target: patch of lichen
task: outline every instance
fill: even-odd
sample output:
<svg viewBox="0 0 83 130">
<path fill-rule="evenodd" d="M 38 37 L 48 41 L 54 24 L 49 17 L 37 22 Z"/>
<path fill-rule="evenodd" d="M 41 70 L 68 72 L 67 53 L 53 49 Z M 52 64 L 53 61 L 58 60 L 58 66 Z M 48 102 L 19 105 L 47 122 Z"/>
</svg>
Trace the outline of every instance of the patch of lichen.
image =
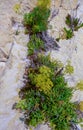
<svg viewBox="0 0 83 130">
<path fill-rule="evenodd" d="M 79 104 L 79 108 L 81 112 L 82 111 L 83 113 L 83 102 L 82 100 Z"/>
<path fill-rule="evenodd" d="M 17 13 L 19 13 L 21 8 L 21 4 L 19 3 L 18 3 L 14 5 L 13 10 Z"/>
<path fill-rule="evenodd" d="M 76 88 L 83 91 L 83 80 L 81 80 L 77 83 Z"/>
</svg>

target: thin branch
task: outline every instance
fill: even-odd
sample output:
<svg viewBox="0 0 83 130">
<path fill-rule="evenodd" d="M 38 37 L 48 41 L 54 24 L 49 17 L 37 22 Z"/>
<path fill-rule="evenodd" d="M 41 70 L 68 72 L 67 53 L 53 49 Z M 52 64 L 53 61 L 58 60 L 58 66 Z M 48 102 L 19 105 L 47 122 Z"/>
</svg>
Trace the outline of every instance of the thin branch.
<svg viewBox="0 0 83 130">
<path fill-rule="evenodd" d="M 59 11 L 59 9 L 57 10 L 54 9 L 52 12 L 52 13 L 48 21 L 49 22 L 56 16 L 58 15 Z"/>
<path fill-rule="evenodd" d="M 14 44 L 13 42 L 9 51 L 8 58 L 7 58 L 8 60 L 10 56 L 14 45 Z"/>
<path fill-rule="evenodd" d="M 6 59 L 0 59 L 0 62 L 6 62 L 8 60 Z"/>
<path fill-rule="evenodd" d="M 1 47 L 0 50 L 3 54 L 5 58 L 6 57 L 7 59 L 8 55 Z"/>
<path fill-rule="evenodd" d="M 62 7 L 63 1 L 64 0 L 61 0 L 60 7 Z"/>
<path fill-rule="evenodd" d="M 6 54 L 6 52 L 4 52 L 4 51 L 1 47 L 0 49 L 3 54 L 5 58 L 1 59 L 0 58 L 0 62 L 7 62 L 10 57 L 12 49 L 13 49 L 14 44 L 13 42 L 10 48 L 9 53 L 10 54 Z"/>
<path fill-rule="evenodd" d="M 63 66 L 61 69 L 56 72 L 55 77 L 61 74 L 63 70 Z"/>
</svg>

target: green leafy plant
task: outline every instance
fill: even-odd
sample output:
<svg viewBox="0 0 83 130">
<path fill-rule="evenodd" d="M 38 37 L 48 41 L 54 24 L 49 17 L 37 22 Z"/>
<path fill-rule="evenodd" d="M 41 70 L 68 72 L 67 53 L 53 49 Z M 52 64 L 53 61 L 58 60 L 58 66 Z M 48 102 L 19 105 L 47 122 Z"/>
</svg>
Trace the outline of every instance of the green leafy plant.
<svg viewBox="0 0 83 130">
<path fill-rule="evenodd" d="M 74 35 L 72 30 L 70 29 L 68 29 L 64 28 L 64 30 L 66 34 L 66 39 L 69 39 L 73 37 L 73 35 Z"/>
<path fill-rule="evenodd" d="M 29 125 L 36 126 L 38 124 L 42 123 L 42 120 L 44 120 L 44 116 L 43 112 L 39 109 L 37 110 L 33 112 L 32 112 L 30 116 L 31 120 L 29 123 Z"/>
<path fill-rule="evenodd" d="M 73 31 L 71 30 L 73 29 L 68 29 L 64 27 L 63 31 L 62 29 L 62 34 L 60 34 L 60 35 L 57 39 L 56 37 L 56 41 L 60 42 L 58 41 L 61 39 L 67 39 L 67 40 L 72 38 L 74 35 Z"/>
<path fill-rule="evenodd" d="M 16 106 L 17 110 L 19 108 L 22 110 L 26 110 L 27 108 L 27 104 L 26 99 L 22 99 L 24 100 L 20 100 L 18 104 Z"/>
<path fill-rule="evenodd" d="M 25 109 L 26 117 L 26 121 L 27 125 L 31 125 L 36 127 L 39 124 L 43 122 L 49 122 L 51 127 L 55 130 L 70 130 L 70 123 L 71 121 L 75 123 L 76 123 L 77 120 L 76 115 L 75 109 L 76 110 L 74 103 L 71 103 L 70 100 L 72 96 L 73 90 L 72 88 L 67 87 L 67 83 L 65 82 L 64 75 L 58 73 L 58 75 L 56 75 L 57 70 L 56 68 L 60 69 L 60 67 L 58 67 L 58 63 L 56 64 L 55 64 L 56 62 L 49 59 L 49 56 L 39 56 L 38 59 L 36 59 L 38 62 L 38 64 L 35 63 L 35 68 L 32 68 L 30 65 L 30 69 L 28 72 L 28 84 L 26 84 L 26 88 L 25 91 L 21 90 L 22 96 L 21 95 L 22 100 L 26 101 L 27 102 L 22 104 L 23 108 L 23 111 Z M 48 80 L 48 78 L 51 83 L 51 86 L 48 81 Z M 26 109 L 26 105 L 27 104 L 27 107 Z M 24 104 L 25 104 L 25 106 L 24 108 Z M 17 107 L 20 108 L 22 107 Z M 54 63 L 55 65 L 54 67 Z M 41 80 L 42 78 L 42 82 Z"/>
<path fill-rule="evenodd" d="M 54 71 L 57 67 L 58 70 L 58 68 L 62 68 L 63 66 L 63 65 L 60 61 L 56 60 L 52 60 L 50 56 L 50 54 L 49 54 L 45 56 L 43 54 L 39 54 L 38 57 L 38 61 L 37 61 L 40 65 L 44 65 L 50 67 L 48 68 L 52 68 L 50 69 Z"/>
<path fill-rule="evenodd" d="M 42 40 L 39 38 L 38 39 L 36 35 L 32 35 L 30 39 L 30 42 L 29 40 L 27 47 L 28 45 L 28 55 L 30 55 L 35 54 L 33 53 L 39 50 L 39 49 L 43 49 L 44 48 L 44 44 Z"/>
<path fill-rule="evenodd" d="M 35 7 L 32 12 L 28 13 L 30 14 L 26 13 L 24 16 L 24 23 L 25 27 L 30 31 L 28 32 L 35 33 L 36 33 L 44 31 L 47 29 L 47 21 L 50 14 L 50 10 L 47 8 L 45 8 Z"/>
<path fill-rule="evenodd" d="M 74 31 L 76 31 L 80 28 L 83 27 L 83 24 L 80 20 L 80 19 L 72 17 L 69 13 L 66 17 L 65 23 L 68 25 L 69 29 L 68 29 L 64 27 L 63 33 L 60 37 L 56 38 L 56 41 L 59 41 L 61 39 L 67 39 L 67 40 L 73 37 L 74 35 Z"/>
<path fill-rule="evenodd" d="M 80 20 L 80 19 L 72 17 L 69 13 L 66 17 L 66 20 L 65 21 L 68 26 L 73 30 L 76 31 L 80 28 L 83 27 L 83 24 Z"/>
<path fill-rule="evenodd" d="M 65 67 L 65 73 L 67 74 L 71 74 L 75 71 L 74 70 L 73 66 L 72 66 L 70 61 L 68 61 L 67 65 Z"/>
</svg>

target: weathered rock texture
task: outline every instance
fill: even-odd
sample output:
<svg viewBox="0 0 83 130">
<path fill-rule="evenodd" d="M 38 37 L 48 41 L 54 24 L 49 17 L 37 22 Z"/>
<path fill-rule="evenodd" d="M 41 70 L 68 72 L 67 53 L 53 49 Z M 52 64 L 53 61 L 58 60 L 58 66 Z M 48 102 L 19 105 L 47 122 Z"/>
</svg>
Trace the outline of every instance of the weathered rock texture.
<svg viewBox="0 0 83 130">
<path fill-rule="evenodd" d="M 13 104 L 19 100 L 18 96 L 18 92 L 19 88 L 23 86 L 23 75 L 25 70 L 26 62 L 25 60 L 27 55 L 27 50 L 26 45 L 28 41 L 28 36 L 26 36 L 24 35 L 24 31 L 22 27 L 20 27 L 19 28 L 20 31 L 19 36 L 17 36 L 15 35 L 17 28 L 18 30 L 18 25 L 20 26 L 21 24 L 22 19 L 23 15 L 21 14 L 16 14 L 13 8 L 14 8 L 15 4 L 19 3 L 20 5 L 20 2 L 16 0 L 0 0 L 0 49 L 1 47 L 0 54 L 0 130 L 25 130 L 24 124 L 19 120 L 20 115 L 17 111 L 13 110 L 12 109 Z M 15 21 L 15 23 L 13 25 L 12 20 L 13 18 Z M 10 49 L 13 42 L 13 44 L 11 52 L 10 53 Z M 9 55 L 9 58 L 7 58 L 5 54 Z M 2 51 L 3 49 L 3 53 Z"/>
</svg>

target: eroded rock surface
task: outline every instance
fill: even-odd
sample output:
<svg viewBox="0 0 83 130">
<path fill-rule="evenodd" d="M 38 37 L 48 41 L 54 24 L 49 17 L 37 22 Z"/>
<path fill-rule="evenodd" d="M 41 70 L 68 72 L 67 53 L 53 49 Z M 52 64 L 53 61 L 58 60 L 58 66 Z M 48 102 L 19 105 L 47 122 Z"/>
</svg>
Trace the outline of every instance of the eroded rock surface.
<svg viewBox="0 0 83 130">
<path fill-rule="evenodd" d="M 23 28 L 20 28 L 21 32 L 19 33 L 19 37 L 17 38 L 15 34 L 16 32 L 14 25 L 12 25 L 12 17 L 13 17 L 18 25 L 21 24 L 22 18 L 23 20 L 23 15 L 21 14 L 16 14 L 13 8 L 15 5 L 16 4 L 20 2 L 16 0 L 0 0 L 0 48 L 3 49 L 0 51 L 0 130 L 26 130 L 23 123 L 19 120 L 20 115 L 21 117 L 20 113 L 12 109 L 13 104 L 19 100 L 18 94 L 19 88 L 23 86 L 23 76 L 25 69 L 26 63 L 27 49 L 26 45 L 28 41 L 29 37 L 24 35 L 24 33 Z M 12 45 L 13 42 L 13 46 L 11 52 L 10 54 L 10 49 Z M 6 54 L 10 57 L 8 58 L 7 58 L 5 54 Z M 4 51 L 4 54 L 3 54 L 2 50 Z M 16 29 L 18 29 L 17 26 Z"/>
</svg>

